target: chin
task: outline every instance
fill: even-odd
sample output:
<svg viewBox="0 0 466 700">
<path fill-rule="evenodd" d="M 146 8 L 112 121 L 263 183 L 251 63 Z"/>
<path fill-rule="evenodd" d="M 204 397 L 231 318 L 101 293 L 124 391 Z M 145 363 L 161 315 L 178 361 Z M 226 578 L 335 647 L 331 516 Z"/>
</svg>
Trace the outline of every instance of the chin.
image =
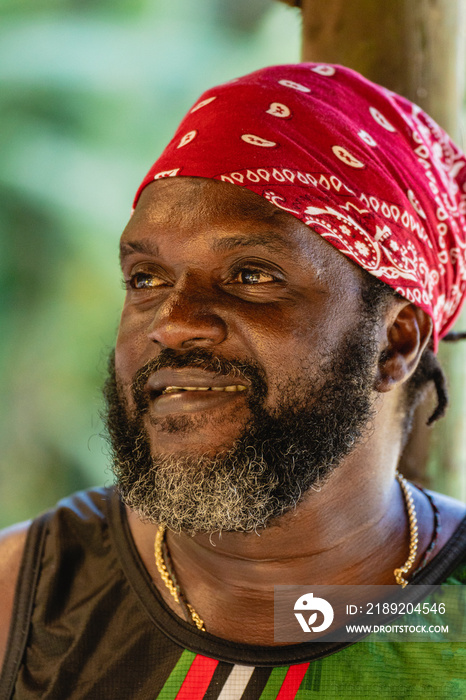
<svg viewBox="0 0 466 700">
<path fill-rule="evenodd" d="M 155 422 L 151 419 L 146 427 L 146 433 L 148 437 L 153 458 L 164 457 L 190 456 L 197 457 L 203 455 L 213 458 L 218 455 L 232 449 L 244 433 L 247 422 L 235 423 L 231 416 L 227 416 L 220 422 L 211 420 L 205 416 L 194 417 L 190 415 L 175 414 Z"/>
</svg>

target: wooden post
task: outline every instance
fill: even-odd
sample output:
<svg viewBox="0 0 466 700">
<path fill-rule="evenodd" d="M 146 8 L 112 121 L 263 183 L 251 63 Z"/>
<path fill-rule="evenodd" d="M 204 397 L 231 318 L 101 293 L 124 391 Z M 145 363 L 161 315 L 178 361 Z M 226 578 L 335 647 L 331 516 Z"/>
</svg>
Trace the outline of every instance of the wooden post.
<svg viewBox="0 0 466 700">
<path fill-rule="evenodd" d="M 457 140 L 459 135 L 458 124 L 463 95 L 464 51 L 464 17 L 466 13 L 464 0 L 391 0 L 384 2 L 377 0 L 301 0 L 303 19 L 302 60 L 340 63 L 357 70 L 367 77 L 405 96 L 418 104 L 430 114 Z"/>
<path fill-rule="evenodd" d="M 418 104 L 438 121 L 463 148 L 460 124 L 464 94 L 466 0 L 329 0 L 283 0 L 302 8 L 303 22 L 302 60 L 337 63 L 353 68 L 369 78 L 405 96 Z M 451 403 L 446 417 L 432 431 L 424 426 L 432 401 L 426 401 L 418 410 L 412 436 L 402 457 L 401 468 L 404 473 L 446 493 L 466 500 L 466 349 L 451 345 L 440 350 L 440 360 L 449 380 Z M 466 319 L 465 314 L 457 326 L 466 327 Z"/>
</svg>

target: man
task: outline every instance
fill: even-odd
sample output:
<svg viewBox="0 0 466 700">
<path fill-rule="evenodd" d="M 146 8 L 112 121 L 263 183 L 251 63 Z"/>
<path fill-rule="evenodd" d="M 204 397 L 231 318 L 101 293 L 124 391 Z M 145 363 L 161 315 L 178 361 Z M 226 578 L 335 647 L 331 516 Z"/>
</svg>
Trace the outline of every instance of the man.
<svg viewBox="0 0 466 700">
<path fill-rule="evenodd" d="M 121 263 L 127 294 L 106 388 L 107 420 L 119 490 L 101 489 L 68 498 L 53 512 L 4 534 L 2 546 L 2 698 L 254 698 L 461 697 L 466 693 L 463 650 L 456 644 L 314 643 L 277 644 L 274 639 L 274 585 L 409 585 L 465 582 L 466 506 L 409 484 L 396 471 L 414 407 L 432 379 L 439 403 L 430 420 L 440 417 L 447 403 L 443 376 L 434 354 L 458 314 L 466 287 L 465 248 L 466 159 L 436 124 L 412 104 L 340 66 L 305 64 L 268 68 L 210 90 L 193 107 L 137 192 L 134 213 L 121 238 Z"/>
</svg>

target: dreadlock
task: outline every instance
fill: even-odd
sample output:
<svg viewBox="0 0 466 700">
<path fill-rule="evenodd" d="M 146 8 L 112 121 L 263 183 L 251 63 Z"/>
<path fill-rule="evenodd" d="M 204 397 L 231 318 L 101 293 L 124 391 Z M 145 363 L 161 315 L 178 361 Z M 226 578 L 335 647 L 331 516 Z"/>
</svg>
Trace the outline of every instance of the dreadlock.
<svg viewBox="0 0 466 700">
<path fill-rule="evenodd" d="M 403 432 L 406 438 L 411 429 L 414 413 L 416 408 L 424 397 L 432 381 L 437 395 L 437 404 L 426 424 L 430 426 L 444 415 L 448 404 L 448 394 L 446 378 L 438 359 L 429 344 L 422 354 L 416 369 L 406 384 L 405 397 L 405 408 L 406 412 L 403 425 Z M 404 298 L 386 284 L 363 270 L 362 300 L 366 312 L 378 316 L 383 312 L 392 298 Z M 449 333 L 443 340 L 452 341 L 466 337 L 466 333 Z"/>
<path fill-rule="evenodd" d="M 406 389 L 406 403 L 408 418 L 406 427 L 408 431 L 411 427 L 414 410 L 424 396 L 428 387 L 429 382 L 433 382 L 437 396 L 437 404 L 433 412 L 427 421 L 427 425 L 430 426 L 445 414 L 448 403 L 448 394 L 446 378 L 438 359 L 430 347 L 427 347 L 421 356 L 418 366 L 408 382 Z"/>
</svg>

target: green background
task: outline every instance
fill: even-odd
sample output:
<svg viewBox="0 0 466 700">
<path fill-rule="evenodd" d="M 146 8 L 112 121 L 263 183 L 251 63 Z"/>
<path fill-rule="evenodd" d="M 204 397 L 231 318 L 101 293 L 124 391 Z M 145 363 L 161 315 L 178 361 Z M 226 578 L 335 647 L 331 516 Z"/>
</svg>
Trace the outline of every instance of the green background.
<svg viewBox="0 0 466 700">
<path fill-rule="evenodd" d="M 2 302 L 0 312 L 0 445 L 0 526 L 33 516 L 71 491 L 91 485 L 111 483 L 106 443 L 102 437 L 100 388 L 105 372 L 107 355 L 114 342 L 123 293 L 117 261 L 117 240 L 129 216 L 132 199 L 142 177 L 170 138 L 179 120 L 204 89 L 267 64 L 299 61 L 300 17 L 298 11 L 269 0 L 48 0 L 3 0 L 0 10 L 0 276 Z"/>
</svg>

